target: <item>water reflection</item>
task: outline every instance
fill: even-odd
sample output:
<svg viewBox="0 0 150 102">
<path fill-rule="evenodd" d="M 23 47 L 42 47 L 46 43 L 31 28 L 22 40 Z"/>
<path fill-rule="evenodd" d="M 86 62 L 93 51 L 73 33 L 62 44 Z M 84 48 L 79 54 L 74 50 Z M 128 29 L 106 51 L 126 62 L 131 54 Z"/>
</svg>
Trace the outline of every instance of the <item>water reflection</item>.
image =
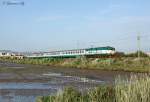
<svg viewBox="0 0 150 102">
<path fill-rule="evenodd" d="M 4 82 L 0 83 L 0 102 L 35 102 L 37 96 L 43 96 L 53 94 L 57 92 L 57 90 L 63 89 L 64 87 L 68 86 L 72 86 L 83 90 L 87 88 L 93 87 L 100 84 L 100 83 L 104 83 L 102 81 L 98 80 L 91 79 L 83 77 L 71 76 L 63 75 L 59 73 L 55 73 L 49 72 L 50 73 L 45 73 L 41 75 L 46 77 L 50 79 L 49 81 L 45 82 Z"/>
<path fill-rule="evenodd" d="M 47 89 L 48 90 L 40 89 L 18 89 L 20 90 L 14 89 L 3 89 L 5 90 L 0 90 L 0 102 L 35 102 L 36 98 L 36 97 L 41 95 L 43 96 L 48 95 L 52 93 L 54 93 L 57 91 L 55 90 L 49 89 L 51 90 Z"/>
</svg>

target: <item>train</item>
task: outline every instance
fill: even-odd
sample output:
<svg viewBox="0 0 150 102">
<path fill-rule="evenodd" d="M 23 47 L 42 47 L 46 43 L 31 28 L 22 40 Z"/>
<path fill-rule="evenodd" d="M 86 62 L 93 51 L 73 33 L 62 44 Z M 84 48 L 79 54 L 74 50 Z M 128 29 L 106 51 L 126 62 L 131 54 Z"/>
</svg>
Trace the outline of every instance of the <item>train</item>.
<svg viewBox="0 0 150 102">
<path fill-rule="evenodd" d="M 116 52 L 114 47 L 108 46 L 104 46 L 106 47 L 96 47 L 81 49 L 65 50 L 58 51 L 54 51 L 46 52 L 38 54 L 33 54 L 29 56 L 26 57 L 31 58 L 59 58 L 57 57 L 62 58 L 74 58 L 83 56 L 88 57 L 96 57 L 107 56 L 111 56 L 115 54 L 115 52 Z"/>
</svg>

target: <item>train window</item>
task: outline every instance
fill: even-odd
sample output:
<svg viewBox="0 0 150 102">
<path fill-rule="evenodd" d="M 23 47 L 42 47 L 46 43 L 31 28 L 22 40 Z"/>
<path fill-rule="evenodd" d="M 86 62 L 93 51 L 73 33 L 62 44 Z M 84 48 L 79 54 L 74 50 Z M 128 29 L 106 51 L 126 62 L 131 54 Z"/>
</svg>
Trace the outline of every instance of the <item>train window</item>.
<svg viewBox="0 0 150 102">
<path fill-rule="evenodd" d="M 80 53 L 82 53 L 82 50 L 80 50 Z"/>
<path fill-rule="evenodd" d="M 80 55 L 80 50 L 78 52 Z"/>
</svg>

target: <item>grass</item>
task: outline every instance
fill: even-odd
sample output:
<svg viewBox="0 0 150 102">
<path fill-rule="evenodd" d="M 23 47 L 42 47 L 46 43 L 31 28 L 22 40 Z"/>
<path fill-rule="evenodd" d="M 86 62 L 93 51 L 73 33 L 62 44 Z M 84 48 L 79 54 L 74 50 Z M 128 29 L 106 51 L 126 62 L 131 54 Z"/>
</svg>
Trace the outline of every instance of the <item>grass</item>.
<svg viewBox="0 0 150 102">
<path fill-rule="evenodd" d="M 139 59 L 135 57 L 128 57 L 110 58 L 88 58 L 82 57 L 80 58 L 62 58 L 48 58 L 34 59 L 30 58 L 20 59 L 19 61 L 19 59 L 1 58 L 0 60 L 5 61 L 10 61 L 15 63 L 28 64 L 44 65 L 51 66 L 64 67 L 73 68 L 90 69 L 108 70 L 126 71 L 139 72 L 150 72 L 150 57 L 144 57 L 140 59 Z"/>
<path fill-rule="evenodd" d="M 88 90 L 87 92 L 83 93 L 72 88 L 67 88 L 63 90 L 65 91 L 57 91 L 59 92 L 55 95 L 47 96 L 38 97 L 37 100 L 37 102 L 150 102 L 150 77 L 147 75 L 145 75 L 140 77 L 134 76 L 133 75 L 130 79 L 124 80 L 126 79 L 122 80 L 121 78 L 117 78 L 117 79 L 114 86 L 102 86 L 92 89 Z"/>
<path fill-rule="evenodd" d="M 131 80 L 127 80 L 121 81 L 121 79 L 117 80 L 117 83 L 115 87 L 116 102 L 150 102 L 150 77 L 148 76 L 143 76 L 139 78 L 137 76 L 133 76 L 129 79 Z"/>
<path fill-rule="evenodd" d="M 94 89 L 90 90 L 86 93 L 82 93 L 78 91 L 77 90 L 70 87 L 69 88 L 65 88 L 64 91 L 58 91 L 58 93 L 54 96 L 48 96 L 38 97 L 37 102 L 111 102 L 113 99 L 114 95 L 112 94 L 112 90 L 113 91 L 111 87 L 107 87 L 103 86 L 104 87 L 98 87 Z"/>
</svg>

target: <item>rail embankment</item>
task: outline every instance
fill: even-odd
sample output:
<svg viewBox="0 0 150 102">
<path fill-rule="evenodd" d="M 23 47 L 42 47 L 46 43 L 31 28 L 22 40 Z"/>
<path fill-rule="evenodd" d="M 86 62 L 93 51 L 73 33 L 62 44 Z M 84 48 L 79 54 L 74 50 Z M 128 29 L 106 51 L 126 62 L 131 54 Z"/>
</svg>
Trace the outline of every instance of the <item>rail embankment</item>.
<svg viewBox="0 0 150 102">
<path fill-rule="evenodd" d="M 36 59 L 32 58 L 16 59 L 4 58 L 0 58 L 0 61 L 7 61 L 16 63 L 25 64 L 45 65 L 50 66 L 62 67 L 73 68 L 90 69 L 94 69 L 114 71 L 123 71 L 140 72 L 150 72 L 150 57 L 143 57 L 139 59 L 140 58 L 132 57 L 127 57 L 109 58 L 88 58 L 82 57 L 80 58 L 42 58 Z"/>
</svg>

